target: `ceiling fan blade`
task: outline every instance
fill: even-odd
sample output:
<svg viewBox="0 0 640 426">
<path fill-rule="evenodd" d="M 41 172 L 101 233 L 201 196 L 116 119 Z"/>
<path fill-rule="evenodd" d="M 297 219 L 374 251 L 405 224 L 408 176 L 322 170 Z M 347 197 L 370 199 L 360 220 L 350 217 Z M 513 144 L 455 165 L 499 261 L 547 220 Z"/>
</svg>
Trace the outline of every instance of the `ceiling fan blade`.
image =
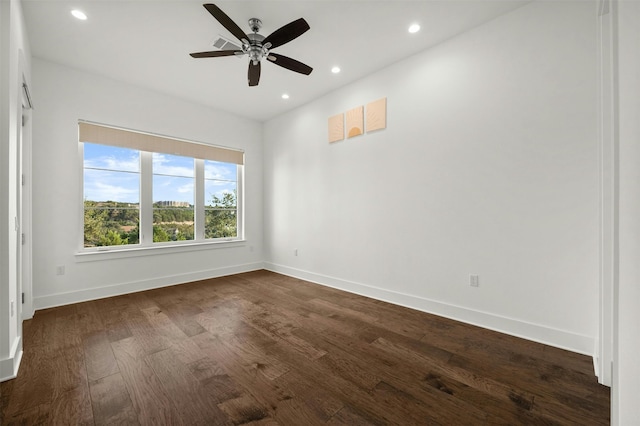
<svg viewBox="0 0 640 426">
<path fill-rule="evenodd" d="M 303 74 L 308 75 L 312 72 L 313 68 L 305 64 L 293 59 L 286 56 L 273 53 L 269 53 L 267 59 L 273 63 L 289 70 Z"/>
<path fill-rule="evenodd" d="M 239 40 L 243 42 L 247 40 L 247 36 L 240 27 L 219 8 L 213 4 L 204 4 L 203 6 L 209 11 L 214 18 Z"/>
<path fill-rule="evenodd" d="M 243 55 L 245 53 L 241 50 L 222 50 L 220 51 L 212 51 L 202 52 L 190 53 L 190 56 L 194 58 L 198 58 L 219 57 L 239 55 Z"/>
<path fill-rule="evenodd" d="M 271 43 L 270 49 L 275 48 L 291 41 L 298 37 L 311 28 L 309 25 L 302 17 L 276 30 L 263 40 L 263 46 L 267 43 Z"/>
<path fill-rule="evenodd" d="M 259 82 L 261 70 L 261 62 L 257 61 L 254 65 L 254 61 L 250 61 L 249 63 L 248 74 L 248 82 L 249 86 L 257 86 Z"/>
</svg>

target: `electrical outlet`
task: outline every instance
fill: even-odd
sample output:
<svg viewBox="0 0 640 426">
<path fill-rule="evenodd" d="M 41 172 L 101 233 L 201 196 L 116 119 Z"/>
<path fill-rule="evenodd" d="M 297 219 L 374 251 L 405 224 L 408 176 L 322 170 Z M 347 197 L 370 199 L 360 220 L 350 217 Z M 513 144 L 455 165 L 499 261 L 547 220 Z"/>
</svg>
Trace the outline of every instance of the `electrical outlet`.
<svg viewBox="0 0 640 426">
<path fill-rule="evenodd" d="M 479 287 L 479 275 L 469 275 L 469 280 L 470 286 L 475 287 Z"/>
<path fill-rule="evenodd" d="M 64 275 L 65 273 L 65 266 L 63 265 L 61 265 L 56 267 L 56 275 Z"/>
</svg>

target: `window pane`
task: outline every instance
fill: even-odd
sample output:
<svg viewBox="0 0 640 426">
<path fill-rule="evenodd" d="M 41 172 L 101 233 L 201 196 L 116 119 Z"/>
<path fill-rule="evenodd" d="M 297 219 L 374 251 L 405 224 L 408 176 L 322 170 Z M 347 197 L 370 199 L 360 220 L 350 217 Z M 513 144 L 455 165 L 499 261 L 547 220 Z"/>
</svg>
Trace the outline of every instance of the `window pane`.
<svg viewBox="0 0 640 426">
<path fill-rule="evenodd" d="M 237 236 L 237 165 L 206 160 L 205 165 L 205 238 L 209 239 L 214 238 L 228 238 Z"/>
<path fill-rule="evenodd" d="M 124 245 L 139 243 L 139 230 L 140 170 L 139 151 L 133 150 L 85 143 L 84 148 L 84 247 Z"/>
<path fill-rule="evenodd" d="M 118 171 L 123 171 L 140 172 L 140 155 L 139 151 L 125 148 L 113 147 L 104 145 L 84 143 L 84 167 Z"/>
<path fill-rule="evenodd" d="M 193 240 L 195 235 L 194 222 L 194 159 L 185 157 L 153 153 L 153 241 L 158 242 L 188 240 Z"/>
</svg>

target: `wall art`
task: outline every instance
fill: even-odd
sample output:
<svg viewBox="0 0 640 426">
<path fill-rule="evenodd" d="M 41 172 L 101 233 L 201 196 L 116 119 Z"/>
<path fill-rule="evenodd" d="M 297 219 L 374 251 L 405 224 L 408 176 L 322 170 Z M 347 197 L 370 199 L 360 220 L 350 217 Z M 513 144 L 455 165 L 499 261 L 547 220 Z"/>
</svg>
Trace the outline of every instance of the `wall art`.
<svg viewBox="0 0 640 426">
<path fill-rule="evenodd" d="M 364 112 L 363 114 L 364 106 L 360 106 L 349 110 L 346 114 L 346 120 L 347 138 L 350 138 L 364 134 Z"/>
<path fill-rule="evenodd" d="M 344 113 L 340 113 L 329 118 L 328 121 L 328 133 L 329 143 L 332 143 L 340 141 L 344 139 Z"/>
<path fill-rule="evenodd" d="M 386 128 L 386 103 L 387 99 L 385 97 L 367 104 L 366 109 L 366 131 L 369 132 Z"/>
</svg>

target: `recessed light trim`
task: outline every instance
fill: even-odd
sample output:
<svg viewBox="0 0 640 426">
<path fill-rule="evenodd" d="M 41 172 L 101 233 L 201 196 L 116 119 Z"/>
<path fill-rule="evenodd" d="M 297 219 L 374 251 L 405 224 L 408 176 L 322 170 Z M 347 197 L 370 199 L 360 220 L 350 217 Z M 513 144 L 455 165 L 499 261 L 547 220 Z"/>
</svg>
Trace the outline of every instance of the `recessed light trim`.
<svg viewBox="0 0 640 426">
<path fill-rule="evenodd" d="M 341 71 L 340 67 L 336 66 L 334 66 L 331 70 L 331 71 L 333 74 L 337 74 L 341 72 Z"/>
<path fill-rule="evenodd" d="M 413 34 L 418 32 L 419 30 L 420 32 L 420 25 L 416 23 L 413 24 L 408 27 L 408 32 Z"/>
<path fill-rule="evenodd" d="M 81 10 L 75 9 L 71 11 L 71 14 L 76 18 L 80 20 L 87 20 L 87 15 L 83 12 Z"/>
<path fill-rule="evenodd" d="M 290 97 L 288 94 L 284 93 L 285 94 L 282 94 L 281 98 L 286 100 L 287 99 L 291 98 Z"/>
</svg>

